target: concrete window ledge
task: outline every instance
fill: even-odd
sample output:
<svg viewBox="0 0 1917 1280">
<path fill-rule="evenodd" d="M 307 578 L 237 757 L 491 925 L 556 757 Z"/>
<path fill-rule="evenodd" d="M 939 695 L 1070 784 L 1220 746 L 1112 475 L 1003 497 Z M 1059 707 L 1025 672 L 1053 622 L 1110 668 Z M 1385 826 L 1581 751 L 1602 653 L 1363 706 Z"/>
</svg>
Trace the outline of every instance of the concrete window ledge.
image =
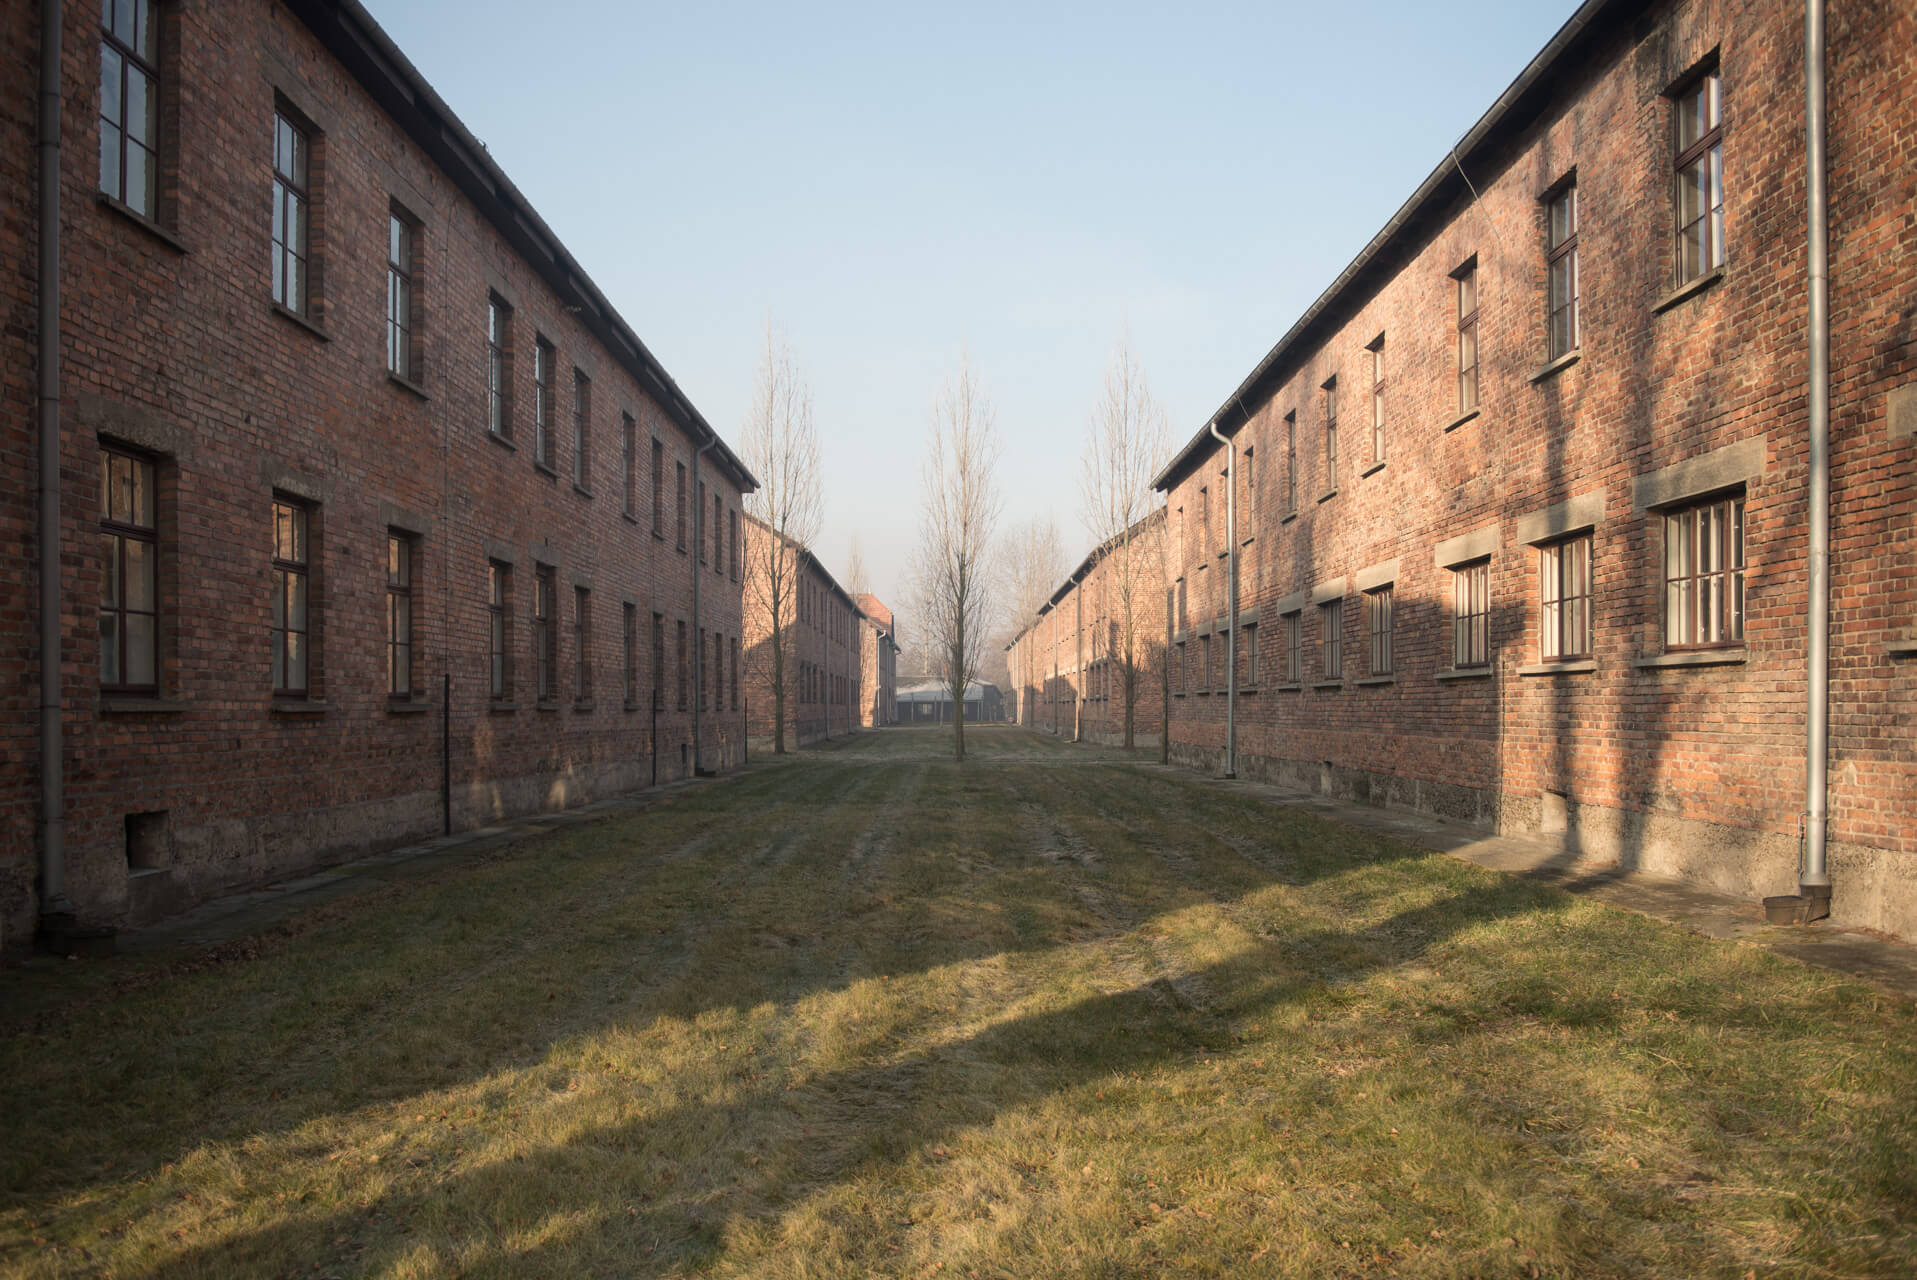
<svg viewBox="0 0 1917 1280">
<path fill-rule="evenodd" d="M 1320 495 L 1316 500 L 1319 504 L 1325 502 L 1338 495 L 1338 488 L 1332 487 Z"/>
<path fill-rule="evenodd" d="M 1575 364 L 1581 359 L 1581 348 L 1570 351 L 1548 362 L 1530 375 L 1528 380 L 1533 384 L 1543 382 Z"/>
<path fill-rule="evenodd" d="M 1362 687 L 1369 686 L 1384 686 L 1396 683 L 1396 676 L 1387 674 L 1362 678 L 1356 681 L 1357 685 Z"/>
<path fill-rule="evenodd" d="M 321 341 L 330 342 L 332 337 L 318 323 L 304 315 L 287 307 L 275 300 L 268 304 L 273 313 L 303 329 Z"/>
<path fill-rule="evenodd" d="M 1598 669 L 1595 659 L 1575 660 L 1548 662 L 1518 667 L 1517 674 L 1522 677 L 1549 676 L 1592 673 Z"/>
<path fill-rule="evenodd" d="M 187 699 L 173 699 L 115 696 L 101 698 L 97 704 L 99 713 L 107 715 L 165 715 L 178 714 L 188 710 L 192 704 Z"/>
<path fill-rule="evenodd" d="M 1285 514 L 1281 519 L 1280 524 L 1288 524 L 1297 520 L 1299 515 L 1298 510 L 1294 509 Z"/>
<path fill-rule="evenodd" d="M 389 382 L 405 390 L 422 401 L 430 401 L 431 396 L 424 386 L 408 378 L 389 370 L 387 376 Z"/>
<path fill-rule="evenodd" d="M 572 710 L 577 713 L 590 713 L 596 710 L 596 703 L 590 699 L 583 699 L 572 702 Z"/>
<path fill-rule="evenodd" d="M 513 452 L 517 452 L 517 445 L 509 438 L 495 431 L 488 430 L 486 434 L 488 439 L 493 443 Z"/>
<path fill-rule="evenodd" d="M 1651 308 L 1654 314 L 1662 313 L 1703 292 L 1716 285 L 1724 278 L 1725 268 L 1719 267 L 1677 287 L 1655 302 Z"/>
<path fill-rule="evenodd" d="M 1285 683 L 1274 686 L 1275 692 L 1301 692 L 1303 688 L 1302 683 Z"/>
<path fill-rule="evenodd" d="M 304 716 L 322 716 L 329 712 L 330 704 L 322 699 L 279 698 L 269 704 L 270 713 L 274 715 L 299 717 Z"/>
<path fill-rule="evenodd" d="M 1911 632 L 1891 640 L 1886 646 L 1886 653 L 1893 657 L 1908 657 L 1917 656 L 1917 632 Z"/>
<path fill-rule="evenodd" d="M 1343 689 L 1344 681 L 1340 679 L 1317 682 L 1312 683 L 1311 688 L 1315 691 L 1325 691 Z"/>
<path fill-rule="evenodd" d="M 1361 478 L 1366 478 L 1384 470 L 1386 466 L 1385 460 L 1378 460 L 1360 473 Z"/>
<path fill-rule="evenodd" d="M 1440 681 L 1449 681 L 1483 679 L 1488 679 L 1495 673 L 1492 667 L 1487 666 L 1461 669 L 1447 669 L 1436 672 L 1433 677 Z"/>
<path fill-rule="evenodd" d="M 1644 669 L 1680 668 L 1736 665 L 1746 663 L 1746 650 L 1741 647 L 1716 650 L 1686 651 L 1654 655 L 1636 659 L 1633 663 L 1634 668 Z"/>
<path fill-rule="evenodd" d="M 1480 416 L 1482 408 L 1474 408 L 1461 414 L 1449 422 L 1443 427 L 1443 431 L 1447 433 L 1465 425 Z"/>
<path fill-rule="evenodd" d="M 169 248 L 183 255 L 192 251 L 177 235 L 151 218 L 103 192 L 95 192 L 97 203 L 120 215 Z"/>
</svg>

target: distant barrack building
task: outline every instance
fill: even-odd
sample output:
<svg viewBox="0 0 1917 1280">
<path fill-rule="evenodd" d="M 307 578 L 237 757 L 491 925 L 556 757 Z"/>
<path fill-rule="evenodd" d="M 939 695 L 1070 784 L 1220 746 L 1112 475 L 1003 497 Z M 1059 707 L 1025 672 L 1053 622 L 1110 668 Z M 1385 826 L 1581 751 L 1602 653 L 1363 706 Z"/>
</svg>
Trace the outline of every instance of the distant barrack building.
<svg viewBox="0 0 1917 1280">
<path fill-rule="evenodd" d="M 138 923 L 206 897 L 376 848 L 736 764 L 742 755 L 740 500 L 756 482 L 478 141 L 355 0 L 223 0 L 215 5 L 118 0 L 108 5 L 9 4 L 0 18 L 0 246 L 4 246 L 0 517 L 11 551 L 0 571 L 0 633 L 13 675 L 0 690 L 0 950 L 17 954 L 35 929 Z M 37 89 L 61 108 L 49 184 L 35 174 Z M 56 14 L 63 55 L 42 87 L 38 61 Z M 35 446 L 44 440 L 53 488 L 36 497 Z"/>
<path fill-rule="evenodd" d="M 1663 872 L 1747 896 L 1829 893 L 1833 920 L 1917 938 L 1917 528 L 1917 206 L 1917 11 L 1907 4 L 1843 5 L 1823 42 L 1807 39 L 1806 6 L 1776 0 L 1586 3 L 1157 477 L 1169 547 L 1158 566 L 1140 733 L 1167 721 L 1173 759 L 1507 831 L 1561 834 L 1581 859 Z M 1048 732 L 1113 741 L 1110 548 L 1099 549 L 1010 646 L 1019 721 Z M 1828 136 L 1828 472 L 1822 472 L 1820 340 L 1813 328 L 1812 139 Z M 1829 476 L 1828 663 L 1810 584 L 1824 564 L 1813 491 Z M 1822 673 L 1828 672 L 1828 751 L 1819 742 Z M 1827 136 L 1813 130 L 1806 95 L 1827 105 Z"/>
<path fill-rule="evenodd" d="M 923 726 L 930 724 L 952 724 L 955 720 L 951 687 L 945 682 L 929 677 L 920 677 L 904 683 L 897 694 L 896 719 L 898 723 Z M 1007 719 L 1003 693 L 995 684 L 976 681 L 967 683 L 964 702 L 965 719 L 968 724 L 1001 722 Z"/>
</svg>

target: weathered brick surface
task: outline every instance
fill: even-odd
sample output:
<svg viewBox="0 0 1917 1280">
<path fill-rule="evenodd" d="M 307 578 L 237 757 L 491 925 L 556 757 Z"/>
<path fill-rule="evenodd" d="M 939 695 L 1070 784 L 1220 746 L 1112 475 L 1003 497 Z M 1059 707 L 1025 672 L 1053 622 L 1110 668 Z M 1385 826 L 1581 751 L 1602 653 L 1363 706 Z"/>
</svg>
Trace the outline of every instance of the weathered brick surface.
<svg viewBox="0 0 1917 1280">
<path fill-rule="evenodd" d="M 734 705 L 730 647 L 740 636 L 739 582 L 725 559 L 701 567 L 696 532 L 676 546 L 673 466 L 688 465 L 708 429 L 637 351 L 614 352 L 590 291 L 529 263 L 524 229 L 504 233 L 291 10 L 268 0 L 219 0 L 169 7 L 167 149 L 176 176 L 163 194 L 164 237 L 97 199 L 98 7 L 66 6 L 62 206 L 65 690 L 69 889 L 83 916 L 111 921 L 144 910 L 126 861 L 125 815 L 165 811 L 169 836 L 160 878 L 170 904 L 439 829 L 442 676 L 450 674 L 451 809 L 455 826 L 572 803 L 652 778 L 681 774 L 693 718 L 675 702 L 677 624 L 720 636 L 725 706 L 704 713 L 704 764 L 718 769 L 739 758 L 745 725 Z M 6 7 L 0 101 L 0 371 L 0 535 L 14 551 L 0 571 L 0 909 L 8 947 L 23 939 L 34 918 L 37 682 L 33 390 L 36 227 L 32 169 L 38 6 Z M 160 462 L 161 697 L 102 703 L 99 693 L 98 449 L 103 438 L 145 447 Z M 310 327 L 273 309 L 268 271 L 271 136 L 277 94 L 323 129 L 315 240 L 322 269 Z M 271 504 L 276 488 L 314 499 L 315 670 L 311 706 L 275 707 L 269 671 Z M 387 215 L 394 201 L 420 222 L 421 366 L 410 388 L 387 377 L 383 343 Z M 416 706 L 391 707 L 385 677 L 385 534 L 397 524 L 418 533 Z M 489 290 L 512 302 L 512 443 L 488 433 L 486 325 Z M 511 699 L 488 696 L 488 558 L 512 561 Z M 534 698 L 531 617 L 536 564 L 551 566 L 557 591 L 557 700 Z M 555 348 L 552 469 L 531 461 L 534 335 Z M 590 375 L 590 467 L 574 484 L 573 369 Z M 575 587 L 589 588 L 590 695 L 575 699 Z M 743 476 L 705 457 L 698 474 L 725 513 L 738 511 Z M 653 613 L 666 624 L 665 706 L 651 716 Z M 658 439 L 665 459 L 663 538 L 654 536 L 649 444 Z M 621 413 L 636 420 L 636 481 L 629 515 Z M 623 606 L 635 611 L 634 688 L 628 698 Z M 702 621 L 692 622 L 693 575 L 700 575 Z"/>
<path fill-rule="evenodd" d="M 783 706 L 785 750 L 848 733 L 864 724 L 861 709 L 870 690 L 861 653 L 863 615 L 854 597 L 845 591 L 810 551 L 779 539 L 783 565 L 777 590 L 784 661 L 779 662 L 773 638 L 772 613 L 775 591 L 770 585 L 769 548 L 778 535 L 755 519 L 744 520 L 744 543 L 747 569 L 743 603 L 745 662 L 743 678 L 748 710 L 747 727 L 753 750 L 773 750 L 779 708 Z M 775 670 L 785 693 L 782 702 L 775 690 Z"/>
<path fill-rule="evenodd" d="M 1433 200 L 1313 317 L 1219 420 L 1254 463 L 1240 490 L 1250 541 L 1241 548 L 1242 607 L 1256 620 L 1260 682 L 1239 699 L 1240 770 L 1515 829 L 1565 829 L 1589 856 L 1672 871 L 1751 895 L 1793 891 L 1804 797 L 1808 482 L 1803 14 L 1782 0 L 1701 0 L 1683 6 L 1618 4 L 1514 117 L 1515 129 L 1458 157 L 1476 195 L 1448 174 Z M 1917 15 L 1906 5 L 1831 5 L 1829 21 L 1832 411 L 1831 849 L 1839 920 L 1917 934 L 1917 746 L 1907 729 L 1917 670 L 1907 650 L 1917 622 L 1916 441 L 1890 410 L 1917 380 L 1909 302 L 1917 293 L 1917 59 Z M 1725 471 L 1745 495 L 1749 616 L 1738 660 L 1714 666 L 1639 665 L 1663 656 L 1663 516 L 1641 504 L 1647 476 L 1742 445 L 1756 461 Z M 1727 261 L 1721 280 L 1672 303 L 1672 106 L 1665 91 L 1713 55 L 1722 73 Z M 1541 673 L 1535 514 L 1575 499 L 1594 504 L 1595 636 L 1593 669 Z M 1188 671 L 1225 614 L 1222 451 L 1199 440 L 1168 477 Z M 1573 171 L 1580 199 L 1581 358 L 1546 373 L 1544 194 Z M 1451 579 L 1440 546 L 1477 530 L 1490 539 L 1492 673 L 1443 680 L 1451 664 Z M 1215 769 L 1225 738 L 1221 675 L 1172 696 L 1173 754 Z M 1453 271 L 1475 256 L 1480 293 L 1481 410 L 1459 423 Z M 1393 580 L 1395 663 L 1390 682 L 1368 683 L 1364 601 L 1357 575 Z M 1084 584 L 1055 603 L 1020 642 L 1058 643 L 1060 680 L 1069 686 Z M 1343 671 L 1322 671 L 1316 588 L 1344 599 Z M 1384 335 L 1386 451 L 1371 448 L 1369 344 Z M 1282 609 L 1297 603 L 1303 620 L 1304 678 L 1284 683 Z M 1323 385 L 1335 376 L 1340 392 L 1338 471 L 1326 475 Z M 1042 681 L 1027 681 L 1038 726 L 1071 731 Z M 1289 511 L 1286 414 L 1297 422 L 1297 512 Z"/>
<path fill-rule="evenodd" d="M 874 728 L 896 723 L 897 659 L 900 648 L 896 640 L 897 624 L 893 612 L 871 593 L 860 593 L 855 598 L 861 616 L 858 625 L 858 664 L 860 669 L 858 720 L 861 727 Z"/>
</svg>

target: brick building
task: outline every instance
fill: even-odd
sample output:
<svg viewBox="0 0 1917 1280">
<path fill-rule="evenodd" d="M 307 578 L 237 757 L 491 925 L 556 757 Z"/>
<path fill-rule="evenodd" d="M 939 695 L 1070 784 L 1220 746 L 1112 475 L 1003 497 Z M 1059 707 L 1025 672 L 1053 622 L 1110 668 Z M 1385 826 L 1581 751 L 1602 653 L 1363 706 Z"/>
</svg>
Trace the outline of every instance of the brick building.
<svg viewBox="0 0 1917 1280">
<path fill-rule="evenodd" d="M 744 661 L 742 671 L 749 734 L 753 751 L 773 751 L 779 702 L 775 690 L 775 645 L 772 621 L 775 596 L 782 621 L 785 747 L 789 749 L 847 733 L 861 726 L 867 684 L 862 657 L 864 617 L 855 598 L 843 589 L 809 549 L 780 537 L 758 519 L 748 516 L 743 522 L 746 575 L 743 609 Z M 780 563 L 778 588 L 771 587 L 770 556 L 776 546 Z"/>
<path fill-rule="evenodd" d="M 0 945 L 17 950 L 42 909 L 36 860 L 50 850 L 80 920 L 107 923 L 153 916 L 232 885 L 263 881 L 379 845 L 587 799 L 736 760 L 742 750 L 739 502 L 755 481 L 451 110 L 354 0 L 120 1 L 64 7 L 56 186 L 34 172 L 40 5 L 8 5 L 0 27 L 0 230 L 4 246 L 0 522 L 11 548 L 0 589 L 0 759 Z M 58 441 L 61 769 L 43 772 L 37 735 L 43 658 L 35 465 L 36 436 Z M 48 225 L 59 226 L 57 326 L 37 322 L 36 260 Z M 43 337 L 58 357 L 55 434 L 31 426 Z M 35 827 L 48 778 L 65 786 L 51 829 Z"/>
<path fill-rule="evenodd" d="M 1239 772 L 1509 830 L 1563 832 L 1582 857 L 1675 874 L 1752 897 L 1793 891 L 1825 796 L 1833 919 L 1917 936 L 1917 743 L 1908 730 L 1917 680 L 1917 347 L 1908 315 L 1917 290 L 1917 174 L 1908 157 L 1917 111 L 1917 12 L 1907 5 L 1833 5 L 1821 63 L 1811 57 L 1804 7 L 1775 0 L 1587 3 L 1159 475 L 1175 551 L 1168 589 L 1172 756 L 1208 770 L 1224 767 L 1230 706 Z M 1829 550 L 1828 754 L 1814 749 L 1818 397 L 1812 363 L 1809 66 L 1827 73 Z M 1037 726 L 1066 731 L 1071 661 L 1056 653 L 1025 691 Z M 1049 610 L 1069 654 L 1081 608 L 1067 592 Z M 1237 694 L 1227 697 L 1232 572 L 1238 573 Z M 1817 759 L 1828 759 L 1828 787 L 1805 785 Z M 1238 528 L 1226 529 L 1234 477 Z"/>
<path fill-rule="evenodd" d="M 896 722 L 897 658 L 901 650 L 896 638 L 897 628 L 893 612 L 871 593 L 860 593 L 854 598 L 861 616 L 858 622 L 860 675 L 858 721 L 862 727 L 875 728 Z"/>
</svg>

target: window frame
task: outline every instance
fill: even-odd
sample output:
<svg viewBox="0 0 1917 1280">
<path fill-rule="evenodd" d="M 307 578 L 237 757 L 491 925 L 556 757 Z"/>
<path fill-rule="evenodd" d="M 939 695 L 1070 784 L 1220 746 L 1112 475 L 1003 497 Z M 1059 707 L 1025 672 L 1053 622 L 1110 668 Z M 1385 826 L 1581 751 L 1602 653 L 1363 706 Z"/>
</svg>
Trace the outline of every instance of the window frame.
<svg viewBox="0 0 1917 1280">
<path fill-rule="evenodd" d="M 1365 348 L 1370 355 L 1371 369 L 1371 410 L 1372 460 L 1374 464 L 1383 463 L 1386 459 L 1384 400 L 1386 384 L 1384 357 L 1385 335 L 1381 333 Z"/>
<path fill-rule="evenodd" d="M 680 618 L 676 623 L 677 657 L 678 661 L 677 680 L 677 711 L 683 713 L 689 710 L 688 693 L 689 662 L 687 622 Z"/>
<path fill-rule="evenodd" d="M 1574 175 L 1559 183 L 1544 199 L 1546 277 L 1546 360 L 1555 360 L 1581 349 L 1580 310 L 1581 281 L 1578 247 L 1579 208 L 1577 184 Z M 1560 237 L 1558 211 L 1561 205 L 1565 211 L 1563 220 L 1564 232 Z M 1566 322 L 1560 327 L 1560 317 Z"/>
<path fill-rule="evenodd" d="M 676 550 L 683 554 L 687 548 L 687 468 L 683 462 L 675 460 L 676 476 Z"/>
<path fill-rule="evenodd" d="M 1714 58 L 1688 74 L 1666 95 L 1672 102 L 1674 282 L 1679 287 L 1722 268 L 1727 258 L 1724 242 L 1725 203 L 1722 154 L 1723 134 L 1721 71 Z M 1694 169 L 1701 178 L 1702 195 L 1697 218 L 1685 223 L 1684 198 L 1687 178 Z M 1693 100 L 1701 103 L 1699 136 L 1685 143 L 1685 107 Z M 1698 227 L 1701 240 L 1694 269 L 1686 270 L 1687 233 Z"/>
<path fill-rule="evenodd" d="M 1539 598 L 1539 662 L 1546 663 L 1588 660 L 1594 653 L 1595 572 L 1594 531 L 1587 529 L 1538 546 Z"/>
<path fill-rule="evenodd" d="M 315 158 L 313 139 L 317 132 L 303 117 L 297 117 L 285 103 L 276 103 L 274 114 L 274 140 L 272 164 L 273 205 L 272 232 L 272 296 L 275 303 L 301 318 L 313 319 L 314 270 L 312 246 L 313 197 Z M 290 140 L 294 171 L 282 167 L 282 142 Z M 299 263 L 297 295 L 290 287 L 289 261 Z M 297 221 L 297 236 L 287 233 Z"/>
<path fill-rule="evenodd" d="M 1294 515 L 1299 511 L 1298 496 L 1297 410 L 1293 409 L 1285 414 L 1287 445 L 1287 486 L 1286 515 Z"/>
<path fill-rule="evenodd" d="M 1321 390 L 1324 394 L 1323 406 L 1324 456 L 1325 466 L 1325 494 L 1330 494 L 1338 489 L 1338 397 L 1337 378 L 1335 374 L 1321 385 Z"/>
<path fill-rule="evenodd" d="M 1663 635 L 1665 652 L 1718 651 L 1743 647 L 1746 642 L 1748 575 L 1746 494 L 1741 490 L 1720 492 L 1660 511 L 1664 535 L 1663 578 Z M 1722 508 L 1725 512 L 1724 526 L 1716 536 L 1720 556 L 1727 541 L 1734 555 L 1714 568 L 1700 567 L 1704 523 L 1699 517 Z M 1711 638 L 1674 639 L 1674 607 L 1679 583 L 1693 584 L 1688 602 L 1680 607 L 1692 636 L 1712 630 Z M 1692 561 L 1691 572 L 1673 575 L 1673 525 L 1691 524 L 1685 538 Z M 1708 585 L 1716 585 L 1718 600 L 1713 620 Z M 1715 627 L 1703 625 L 1714 620 Z"/>
<path fill-rule="evenodd" d="M 1452 566 L 1452 663 L 1455 670 L 1474 670 L 1491 666 L 1491 651 L 1489 631 L 1490 611 L 1490 558 L 1486 557 Z"/>
<path fill-rule="evenodd" d="M 395 702 L 409 702 L 417 696 L 417 645 L 415 639 L 418 619 L 415 604 L 418 594 L 418 538 L 396 527 L 387 530 L 387 570 L 386 595 L 387 615 L 388 699 Z"/>
<path fill-rule="evenodd" d="M 512 305 L 496 293 L 489 291 L 487 346 L 488 414 L 489 431 L 497 438 L 510 442 L 513 438 L 512 413 Z"/>
<path fill-rule="evenodd" d="M 272 495 L 274 549 L 269 571 L 273 582 L 272 647 L 272 694 L 277 699 L 310 699 L 313 678 L 311 546 L 312 504 L 277 492 Z M 300 637 L 302 675 L 299 684 L 290 682 L 292 636 Z M 298 582 L 302 623 L 297 629 L 291 623 L 293 585 Z M 281 529 L 282 511 L 289 525 L 297 526 L 290 553 Z"/>
<path fill-rule="evenodd" d="M 592 380 L 588 373 L 575 364 L 573 370 L 573 484 L 579 491 L 591 493 L 591 436 Z"/>
<path fill-rule="evenodd" d="M 421 379 L 418 321 L 419 315 L 418 278 L 421 232 L 420 224 L 395 205 L 389 209 L 386 317 L 387 372 L 402 380 L 416 385 Z"/>
<path fill-rule="evenodd" d="M 655 714 L 664 710 L 666 651 L 666 640 L 665 615 L 655 611 L 651 613 L 652 621 L 652 649 L 652 701 L 650 710 Z"/>
<path fill-rule="evenodd" d="M 1479 379 L 1480 365 L 1479 324 L 1481 312 L 1481 296 L 1477 257 L 1474 255 L 1452 273 L 1456 286 L 1456 334 L 1458 410 L 1460 414 L 1476 411 L 1481 403 Z"/>
<path fill-rule="evenodd" d="M 158 484 L 160 467 L 156 458 L 119 445 L 101 441 L 99 532 L 108 542 L 100 611 L 102 626 L 101 694 L 113 696 L 158 696 L 161 678 L 161 597 Z M 149 609 L 136 609 L 129 604 L 127 543 L 146 545 Z M 141 646 L 153 679 L 144 682 L 127 680 L 134 645 L 129 617 L 149 618 L 149 634 Z M 128 464 L 143 481 L 133 487 L 134 503 L 125 508 L 115 507 L 114 459 Z M 112 648 L 115 679 L 107 679 L 107 616 L 117 617 Z M 108 586 L 118 587 L 109 600 Z M 137 504 L 144 494 L 144 511 Z"/>
<path fill-rule="evenodd" d="M 1365 592 L 1368 636 L 1367 678 L 1379 678 L 1395 675 L 1394 631 L 1395 583 L 1386 583 Z"/>
<path fill-rule="evenodd" d="M 554 345 L 542 334 L 535 332 L 533 378 L 534 395 L 533 416 L 533 461 L 535 466 L 552 472 L 553 367 L 556 357 Z"/>
<path fill-rule="evenodd" d="M 488 657 L 489 699 L 496 703 L 510 702 L 513 696 L 511 650 L 513 565 L 504 561 L 488 559 Z"/>
<path fill-rule="evenodd" d="M 592 671 L 590 642 L 591 588 L 575 582 L 573 586 L 574 604 L 574 703 L 579 704 L 589 703 L 592 698 Z"/>
<path fill-rule="evenodd" d="M 1284 683 L 1291 685 L 1302 685 L 1304 673 L 1302 613 L 1301 609 L 1281 614 L 1284 625 L 1285 651 Z"/>
<path fill-rule="evenodd" d="M 1344 681 L 1342 638 L 1344 605 L 1344 598 L 1340 596 L 1318 604 L 1320 628 L 1320 652 L 1321 676 L 1324 682 Z"/>
<path fill-rule="evenodd" d="M 538 703 L 551 705 L 557 703 L 557 669 L 556 566 L 536 563 L 534 577 L 534 598 L 531 613 L 534 672 L 534 697 Z"/>
<path fill-rule="evenodd" d="M 621 421 L 624 483 L 623 488 L 623 514 L 636 520 L 638 495 L 637 458 L 637 421 L 631 412 L 622 410 Z"/>
<path fill-rule="evenodd" d="M 115 28 L 120 15 L 116 4 L 113 24 L 101 22 L 99 100 L 95 113 L 99 136 L 99 189 L 109 200 L 158 225 L 162 169 L 162 144 L 164 35 L 162 5 L 153 0 L 126 0 L 132 14 L 134 31 L 125 35 Z M 128 127 L 132 99 L 127 90 L 133 73 L 146 78 L 147 119 L 144 135 L 135 139 Z M 130 147 L 144 153 L 145 180 L 138 200 L 129 199 L 128 160 Z M 118 116 L 109 116 L 105 91 L 109 53 L 120 61 L 116 81 Z M 142 12 L 150 49 L 136 49 L 128 39 L 137 40 Z M 110 144 L 113 152 L 115 186 L 105 185 L 105 170 Z M 109 143 L 109 127 L 117 141 Z"/>
</svg>

